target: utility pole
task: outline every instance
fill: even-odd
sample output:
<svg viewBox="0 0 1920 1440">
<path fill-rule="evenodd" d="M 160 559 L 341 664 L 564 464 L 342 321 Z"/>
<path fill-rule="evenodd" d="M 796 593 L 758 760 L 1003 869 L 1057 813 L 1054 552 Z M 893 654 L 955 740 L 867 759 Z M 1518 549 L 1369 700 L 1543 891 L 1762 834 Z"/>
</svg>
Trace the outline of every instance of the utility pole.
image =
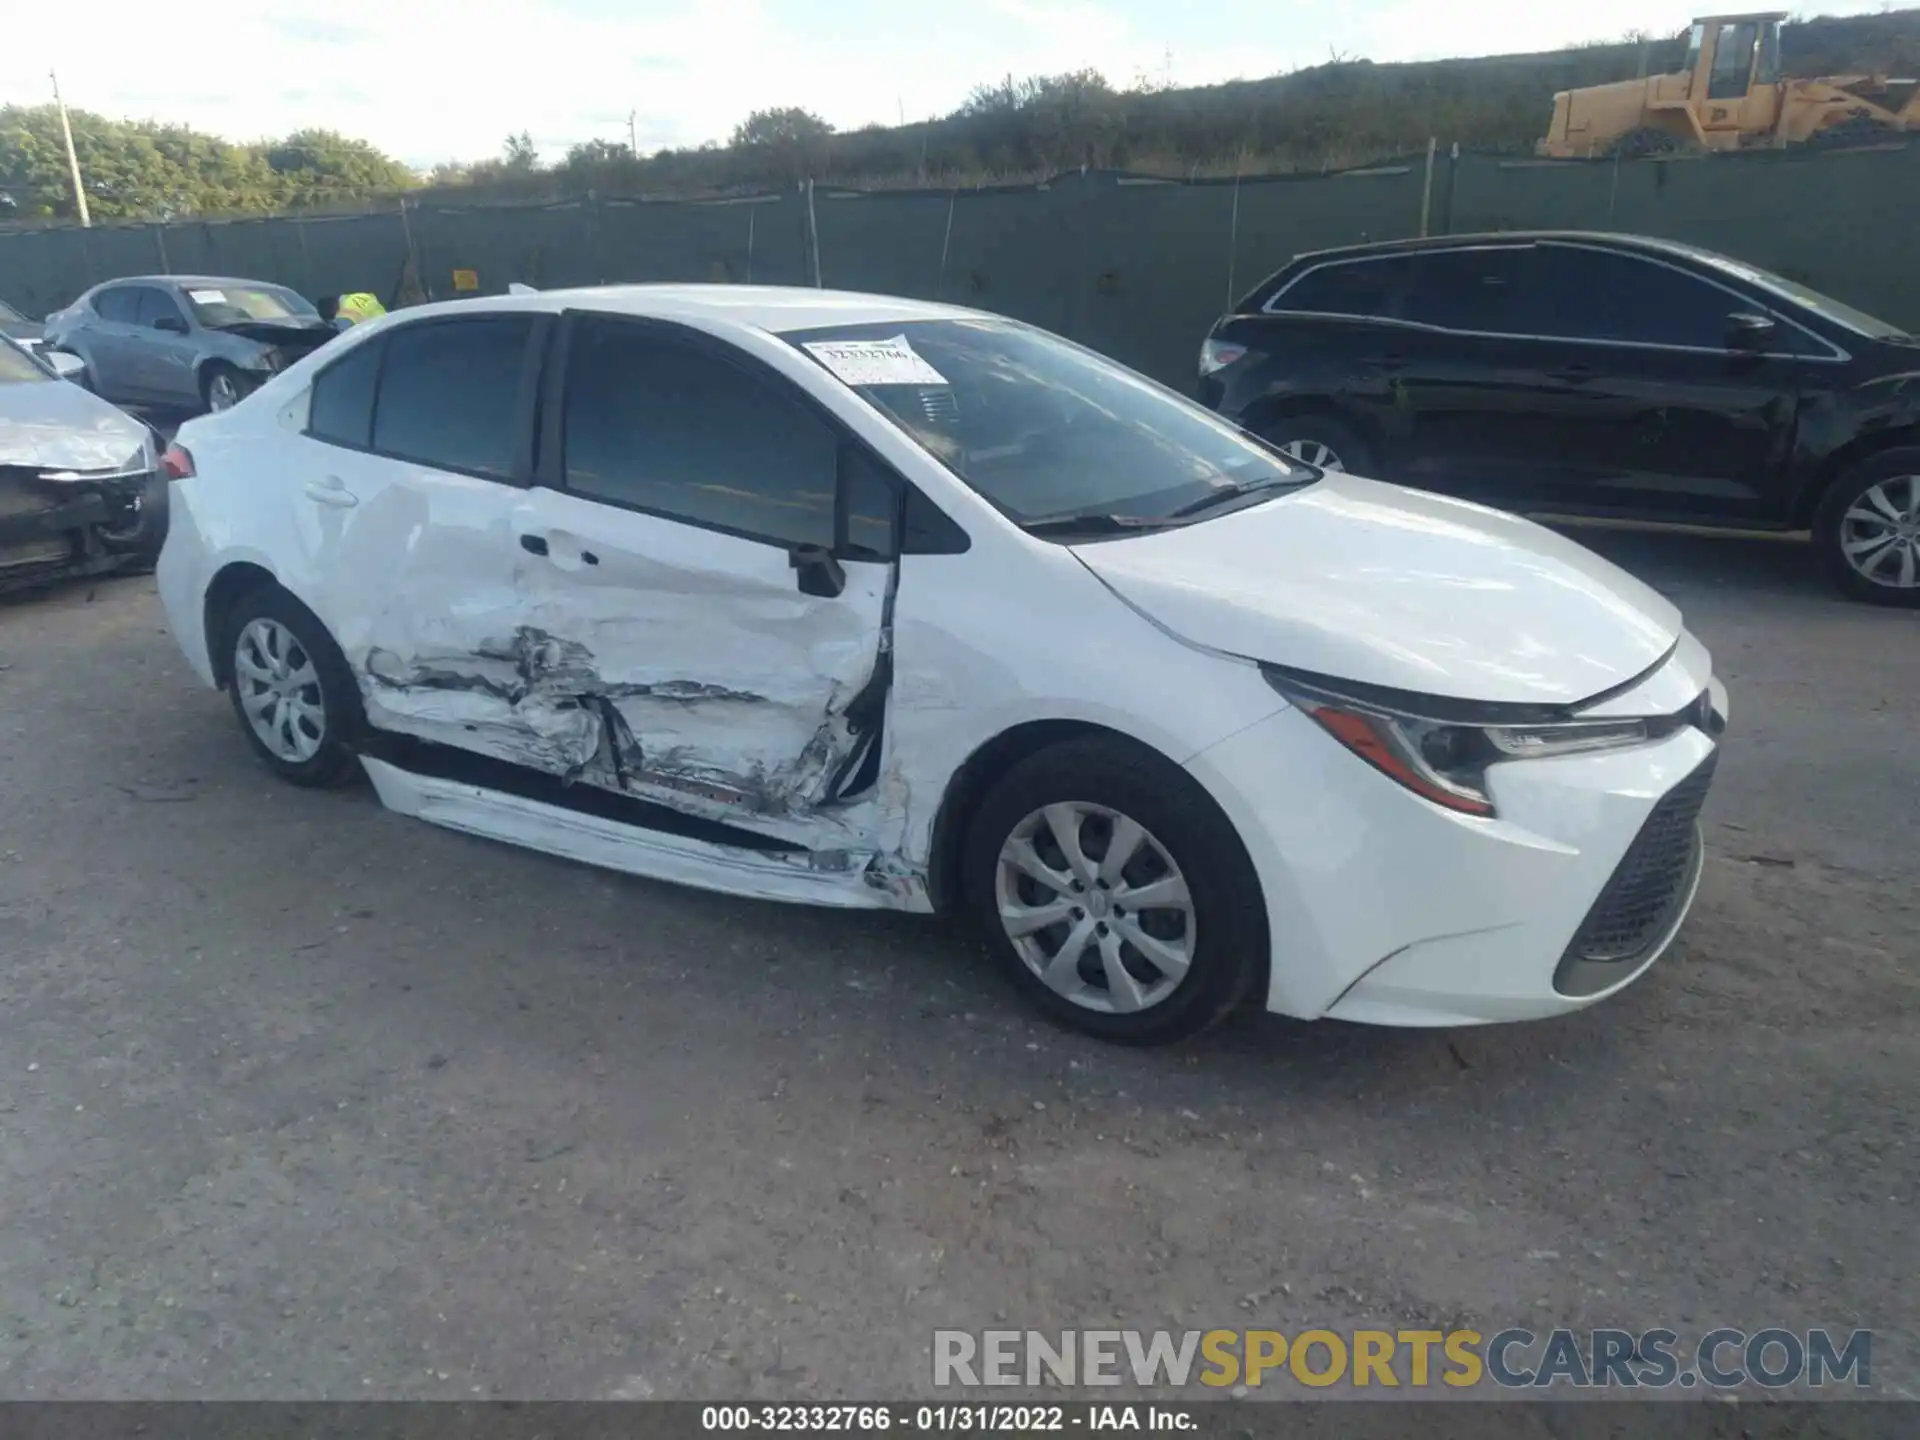
<svg viewBox="0 0 1920 1440">
<path fill-rule="evenodd" d="M 83 228 L 90 228 L 90 215 L 79 167 L 67 110 L 59 91 L 56 74 L 50 70 L 49 74 L 62 130 L 66 154 L 78 217 Z"/>
<path fill-rule="evenodd" d="M 637 156 L 636 110 L 630 108 L 628 120 L 630 154 Z"/>
</svg>

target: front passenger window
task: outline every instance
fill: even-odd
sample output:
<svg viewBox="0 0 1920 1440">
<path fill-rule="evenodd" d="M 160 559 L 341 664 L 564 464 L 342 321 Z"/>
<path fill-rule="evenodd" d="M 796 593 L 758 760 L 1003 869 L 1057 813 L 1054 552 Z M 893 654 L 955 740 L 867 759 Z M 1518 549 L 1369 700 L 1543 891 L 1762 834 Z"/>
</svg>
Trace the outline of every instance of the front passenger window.
<svg viewBox="0 0 1920 1440">
<path fill-rule="evenodd" d="M 1524 301 L 1525 318 L 1515 326 L 1529 333 L 1556 338 L 1654 344 L 1703 350 L 1726 349 L 1732 312 L 1764 308 L 1669 265 L 1635 256 L 1571 245 L 1543 244 L 1534 250 L 1527 277 Z"/>
<path fill-rule="evenodd" d="M 148 287 L 139 291 L 139 296 L 136 315 L 136 323 L 145 328 L 153 328 L 161 318 L 170 318 L 179 322 L 181 329 L 185 329 L 185 317 L 181 315 L 179 307 L 165 291 L 156 288 Z"/>
<path fill-rule="evenodd" d="M 668 338 L 643 325 L 591 319 L 581 322 L 569 353 L 563 418 L 564 484 L 573 493 L 785 546 L 834 547 L 839 438 L 790 388 L 693 344 Z M 854 540 L 869 549 L 880 539 L 871 522 L 863 522 Z"/>
</svg>

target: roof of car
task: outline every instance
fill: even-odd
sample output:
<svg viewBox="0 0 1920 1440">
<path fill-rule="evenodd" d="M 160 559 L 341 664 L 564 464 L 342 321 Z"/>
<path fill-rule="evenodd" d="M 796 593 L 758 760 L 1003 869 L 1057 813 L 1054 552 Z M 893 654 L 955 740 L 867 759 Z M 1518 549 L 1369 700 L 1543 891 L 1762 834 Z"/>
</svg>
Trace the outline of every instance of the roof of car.
<svg viewBox="0 0 1920 1440">
<path fill-rule="evenodd" d="M 271 285 L 275 288 L 284 289 L 292 288 L 277 283 L 232 276 L 214 276 L 168 274 L 164 275 L 133 275 L 116 277 L 93 287 L 99 289 L 112 285 L 148 284 L 168 286 L 206 287 Z"/>
<path fill-rule="evenodd" d="M 1429 236 L 1330 248 L 1296 255 L 1287 268 L 1304 261 L 1319 261 L 1333 258 L 1488 245 L 1513 245 L 1545 240 L 1598 244 L 1641 251 L 1697 257 L 1714 255 L 1700 247 L 1658 237 L 1622 233 L 1567 230 L 1517 230 Z"/>
<path fill-rule="evenodd" d="M 547 311 L 581 308 L 711 326 L 740 325 L 778 333 L 816 328 L 891 323 L 940 318 L 979 318 L 979 312 L 927 301 L 804 287 L 661 283 L 582 287 L 440 302 L 430 306 L 408 308 L 404 314 L 457 313 L 483 304 L 488 308 L 520 308 Z"/>
</svg>

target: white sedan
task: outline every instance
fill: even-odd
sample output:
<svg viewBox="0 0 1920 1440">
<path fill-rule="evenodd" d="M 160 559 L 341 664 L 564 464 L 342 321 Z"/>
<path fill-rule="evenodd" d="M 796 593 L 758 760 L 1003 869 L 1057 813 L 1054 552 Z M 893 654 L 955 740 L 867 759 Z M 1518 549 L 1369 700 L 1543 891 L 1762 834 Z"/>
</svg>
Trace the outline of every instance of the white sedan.
<svg viewBox="0 0 1920 1440">
<path fill-rule="evenodd" d="M 173 519 L 158 573 L 172 633 L 202 679 L 229 692 L 242 732 L 265 765 L 295 784 L 330 785 L 363 768 L 389 810 L 589 863 L 745 896 L 843 906 L 973 912 L 1019 987 L 1059 1020 L 1112 1040 L 1154 1042 L 1194 1032 L 1249 998 L 1288 1016 L 1445 1026 L 1556 1015 L 1613 994 L 1652 964 L 1677 931 L 1701 873 L 1698 825 L 1726 707 L 1707 654 L 1668 601 L 1574 543 L 1510 515 L 1292 462 L 1179 396 L 1065 340 L 1002 318 L 920 302 L 809 290 L 651 286 L 518 295 L 412 309 L 358 328 L 222 414 L 187 423 L 169 454 Z"/>
</svg>

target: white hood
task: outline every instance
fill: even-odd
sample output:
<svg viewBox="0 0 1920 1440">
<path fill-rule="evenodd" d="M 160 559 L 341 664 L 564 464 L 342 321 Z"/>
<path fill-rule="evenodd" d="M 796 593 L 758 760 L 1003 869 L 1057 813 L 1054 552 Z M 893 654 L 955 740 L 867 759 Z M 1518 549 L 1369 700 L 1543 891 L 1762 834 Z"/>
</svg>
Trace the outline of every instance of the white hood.
<svg viewBox="0 0 1920 1440">
<path fill-rule="evenodd" d="M 1593 552 L 1534 523 L 1474 504 L 1345 475 L 1330 475 L 1307 488 L 1213 519 L 1156 533 L 1075 546 L 1075 554 L 1120 596 L 1179 637 L 1205 647 L 1334 678 L 1459 699 L 1564 704 L 1587 698 L 1644 672 L 1672 648 L 1682 628 L 1679 610 L 1662 596 Z"/>
</svg>

